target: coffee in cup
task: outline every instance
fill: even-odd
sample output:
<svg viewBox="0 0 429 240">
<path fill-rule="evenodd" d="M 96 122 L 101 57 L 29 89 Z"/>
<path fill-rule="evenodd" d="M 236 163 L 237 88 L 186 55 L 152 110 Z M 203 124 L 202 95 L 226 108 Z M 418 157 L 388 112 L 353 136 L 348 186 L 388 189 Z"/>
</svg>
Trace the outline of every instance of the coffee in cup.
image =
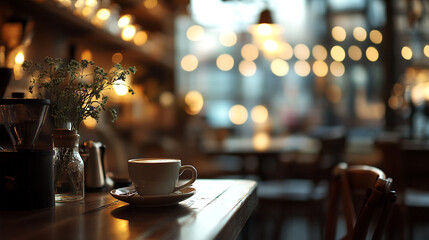
<svg viewBox="0 0 429 240">
<path fill-rule="evenodd" d="M 189 165 L 181 166 L 181 160 L 177 159 L 144 158 L 134 159 L 128 160 L 128 164 L 129 176 L 136 190 L 140 196 L 166 195 L 189 186 L 197 179 L 197 171 L 193 166 Z M 190 180 L 183 184 L 176 186 L 180 175 L 187 170 L 192 171 L 192 176 Z"/>
</svg>

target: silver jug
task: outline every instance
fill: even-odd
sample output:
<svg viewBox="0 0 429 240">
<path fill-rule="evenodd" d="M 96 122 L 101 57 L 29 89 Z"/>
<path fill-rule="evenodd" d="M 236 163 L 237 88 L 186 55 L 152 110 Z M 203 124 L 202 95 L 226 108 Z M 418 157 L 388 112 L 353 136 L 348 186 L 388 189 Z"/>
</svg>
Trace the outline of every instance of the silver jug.
<svg viewBox="0 0 429 240">
<path fill-rule="evenodd" d="M 83 150 L 85 169 L 85 189 L 90 190 L 102 190 L 106 185 L 106 176 L 104 166 L 104 158 L 105 146 L 100 142 L 95 142 L 91 140 L 83 143 L 82 150 Z"/>
</svg>

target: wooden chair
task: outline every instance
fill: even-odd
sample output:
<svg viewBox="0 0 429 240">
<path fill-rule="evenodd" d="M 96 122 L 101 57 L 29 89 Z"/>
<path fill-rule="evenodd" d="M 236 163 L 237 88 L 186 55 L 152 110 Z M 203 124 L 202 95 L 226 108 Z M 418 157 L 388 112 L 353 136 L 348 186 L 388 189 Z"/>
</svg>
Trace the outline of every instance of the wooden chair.
<svg viewBox="0 0 429 240">
<path fill-rule="evenodd" d="M 364 165 L 349 166 L 345 163 L 341 163 L 333 170 L 333 177 L 331 183 L 325 233 L 325 240 L 331 240 L 336 239 L 337 228 L 337 224 L 339 216 L 339 210 L 338 205 L 342 205 L 342 213 L 344 214 L 346 229 L 346 235 L 341 239 L 351 239 L 356 240 L 367 239 L 368 232 L 372 232 L 372 239 L 381 239 L 385 228 L 388 222 L 393 204 L 396 200 L 396 192 L 390 190 L 392 179 L 386 178 L 384 172 L 377 168 Z M 378 221 L 374 218 L 378 215 Z M 375 214 L 378 210 L 379 215 Z"/>
<path fill-rule="evenodd" d="M 310 221 L 310 227 L 319 226 L 320 232 L 315 232 L 313 228 L 308 231 L 317 234 L 310 238 L 323 237 L 324 208 L 328 194 L 328 184 L 333 168 L 340 162 L 344 161 L 346 145 L 346 130 L 342 127 L 335 127 L 318 133 L 312 136 L 318 139 L 320 143 L 320 149 L 313 161 L 302 163 L 298 160 L 285 163 L 282 167 L 283 178 L 263 181 L 258 183 L 258 194 L 260 210 L 265 216 L 261 216 L 272 219 L 275 218 L 275 228 L 274 233 L 276 239 L 280 238 L 281 227 L 284 220 L 287 216 L 291 216 L 291 212 L 300 210 L 306 215 L 306 219 Z M 271 216 L 268 212 L 271 211 Z"/>
</svg>

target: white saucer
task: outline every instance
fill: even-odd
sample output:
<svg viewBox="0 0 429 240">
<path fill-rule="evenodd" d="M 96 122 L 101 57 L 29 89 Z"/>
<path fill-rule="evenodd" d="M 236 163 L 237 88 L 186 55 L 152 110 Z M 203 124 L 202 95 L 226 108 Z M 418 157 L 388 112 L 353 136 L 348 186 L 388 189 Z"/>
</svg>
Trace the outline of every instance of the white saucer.
<svg viewBox="0 0 429 240">
<path fill-rule="evenodd" d="M 192 196 L 196 193 L 196 189 L 191 187 L 187 187 L 183 189 L 174 192 L 168 195 L 150 196 L 141 196 L 135 191 L 133 186 L 126 187 L 110 190 L 110 195 L 117 199 L 128 203 L 131 205 L 139 207 L 149 207 L 166 206 L 175 204 L 188 198 Z"/>
</svg>

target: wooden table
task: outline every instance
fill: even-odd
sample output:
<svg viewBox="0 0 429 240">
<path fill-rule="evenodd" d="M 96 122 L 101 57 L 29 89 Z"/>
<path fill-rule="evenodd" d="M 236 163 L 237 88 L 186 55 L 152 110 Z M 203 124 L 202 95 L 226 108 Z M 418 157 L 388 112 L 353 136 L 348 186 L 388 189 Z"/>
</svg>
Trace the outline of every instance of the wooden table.
<svg viewBox="0 0 429 240">
<path fill-rule="evenodd" d="M 241 161 L 241 174 L 246 175 L 250 174 L 246 168 L 246 164 L 247 160 L 255 159 L 258 165 L 257 170 L 257 174 L 260 179 L 264 180 L 268 178 L 267 174 L 264 171 L 265 167 L 276 164 L 281 155 L 302 153 L 315 154 L 319 151 L 320 145 L 319 141 L 315 138 L 307 135 L 298 134 L 296 135 L 291 135 L 280 137 L 270 137 L 267 142 L 263 142 L 262 145 L 258 145 L 254 138 L 248 137 L 243 137 L 229 138 L 224 140 L 221 145 L 211 145 L 209 144 L 205 146 L 204 153 L 210 156 L 218 156 L 229 155 L 238 157 Z"/>
<path fill-rule="evenodd" d="M 107 192 L 97 193 L 88 193 L 83 201 L 72 203 L 57 203 L 55 207 L 28 211 L 0 211 L 0 239 L 113 239 L 117 240 L 126 239 L 184 239 L 188 240 L 221 239 L 235 239 L 238 235 L 257 204 L 256 187 L 256 182 L 248 180 L 211 180 L 199 179 L 192 185 L 196 190 L 196 194 L 190 198 L 178 204 L 168 207 L 146 208 L 133 207 L 112 197 Z"/>
</svg>

